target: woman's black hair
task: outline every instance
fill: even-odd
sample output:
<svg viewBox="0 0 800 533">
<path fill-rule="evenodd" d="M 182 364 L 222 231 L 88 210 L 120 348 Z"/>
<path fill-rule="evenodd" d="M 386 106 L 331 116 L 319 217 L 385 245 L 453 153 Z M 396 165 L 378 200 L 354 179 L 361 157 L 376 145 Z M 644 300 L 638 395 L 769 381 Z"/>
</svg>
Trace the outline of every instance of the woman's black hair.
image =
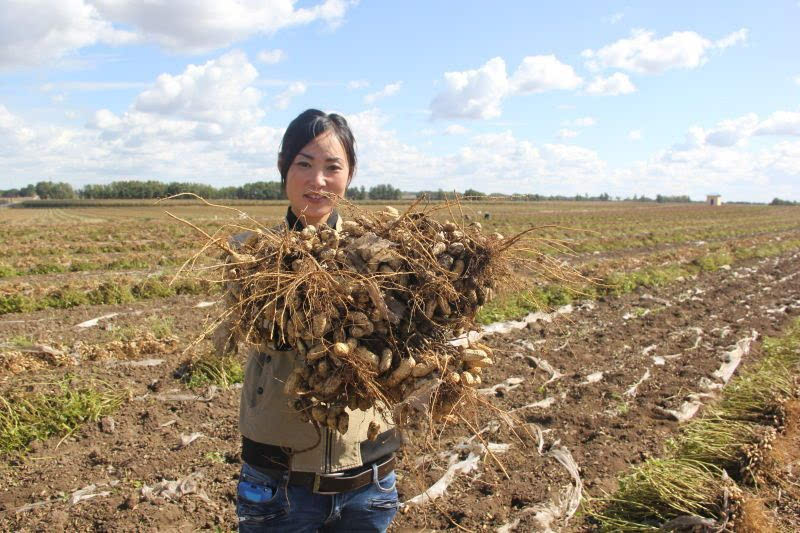
<svg viewBox="0 0 800 533">
<path fill-rule="evenodd" d="M 300 114 L 290 123 L 285 132 L 282 140 L 279 155 L 279 166 L 282 187 L 285 190 L 288 173 L 290 167 L 298 153 L 310 142 L 319 135 L 328 131 L 332 131 L 340 141 L 345 151 L 348 161 L 349 168 L 348 185 L 354 174 L 356 165 L 355 139 L 345 118 L 340 115 L 333 113 L 328 114 L 316 109 L 308 109 Z"/>
</svg>

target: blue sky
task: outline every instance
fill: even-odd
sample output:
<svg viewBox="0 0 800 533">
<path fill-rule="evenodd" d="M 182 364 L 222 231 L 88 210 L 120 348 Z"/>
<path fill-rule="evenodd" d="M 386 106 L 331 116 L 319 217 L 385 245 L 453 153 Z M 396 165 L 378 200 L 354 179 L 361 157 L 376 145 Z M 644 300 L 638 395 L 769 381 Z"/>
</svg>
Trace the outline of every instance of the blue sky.
<svg viewBox="0 0 800 533">
<path fill-rule="evenodd" d="M 775 197 L 800 200 L 800 4 L 797 0 L 759 4 L 751 2 L 529 2 L 286 0 L 176 0 L 166 1 L 100 0 L 0 1 L 0 190 L 48 178 L 80 185 L 124 179 L 207 182 L 218 186 L 277 179 L 275 157 L 284 126 L 308 106 L 343 113 L 353 126 L 359 147 L 360 167 L 354 184 L 391 183 L 405 190 L 474 188 L 487 192 L 558 194 L 690 194 L 695 200 L 714 192 L 729 200 L 768 201 Z"/>
</svg>

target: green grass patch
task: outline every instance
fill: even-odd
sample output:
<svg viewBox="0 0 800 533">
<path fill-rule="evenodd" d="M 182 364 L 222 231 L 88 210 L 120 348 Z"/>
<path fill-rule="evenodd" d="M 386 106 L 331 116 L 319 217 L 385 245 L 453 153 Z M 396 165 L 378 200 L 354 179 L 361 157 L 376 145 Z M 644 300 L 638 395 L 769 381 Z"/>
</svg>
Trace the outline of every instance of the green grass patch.
<svg viewBox="0 0 800 533">
<path fill-rule="evenodd" d="M 170 285 L 168 275 L 155 278 L 149 278 L 135 283 L 107 281 L 95 288 L 86 292 L 68 287 L 52 291 L 42 297 L 34 298 L 18 294 L 10 295 L 0 295 L 0 314 L 29 312 L 49 308 L 64 309 L 82 305 L 115 305 L 131 303 L 138 300 L 162 298 L 178 295 L 191 295 L 210 294 L 221 291 L 219 286 L 202 280 L 181 279 Z"/>
<path fill-rule="evenodd" d="M 114 412 L 123 402 L 126 392 L 112 391 L 109 387 L 93 383 L 78 385 L 68 376 L 51 385 L 51 390 L 47 393 L 19 393 L 0 396 L 0 453 L 6 455 L 23 454 L 34 440 L 45 440 L 53 436 L 65 437 L 71 434 L 84 423 L 97 421 L 102 417 Z"/>
<path fill-rule="evenodd" d="M 549 285 L 540 288 L 502 296 L 494 299 L 483 306 L 476 316 L 476 321 L 480 324 L 489 324 L 495 322 L 524 316 L 531 312 L 542 311 L 548 311 L 560 306 L 566 305 L 572 302 L 578 292 L 574 289 L 558 285 Z"/>
<path fill-rule="evenodd" d="M 111 262 L 105 265 L 103 269 L 106 270 L 132 270 L 145 269 L 150 267 L 150 265 L 147 261 L 140 259 L 123 258 Z"/>
<path fill-rule="evenodd" d="M 69 271 L 73 272 L 86 271 L 99 270 L 103 268 L 100 264 L 87 261 L 72 261 L 69 267 Z"/>
<path fill-rule="evenodd" d="M 57 273 L 62 273 L 67 271 L 69 267 L 56 263 L 42 263 L 44 264 L 39 264 L 32 267 L 28 270 L 28 274 L 37 275 Z"/>
<path fill-rule="evenodd" d="M 148 299 L 169 297 L 175 294 L 175 290 L 171 287 L 166 282 L 159 279 L 149 278 L 134 285 L 131 289 L 133 296 L 137 299 Z"/>
<path fill-rule="evenodd" d="M 50 308 L 65 309 L 81 305 L 85 305 L 90 302 L 87 294 L 83 291 L 67 288 L 53 291 L 49 293 L 41 300 L 36 303 L 38 309 Z"/>
<path fill-rule="evenodd" d="M 667 285 L 682 277 L 688 277 L 697 272 L 687 265 L 666 265 L 659 267 L 649 267 L 625 273 L 613 273 L 605 277 L 598 286 L 601 291 L 614 296 L 619 296 L 633 291 L 639 287 L 655 288 Z"/>
<path fill-rule="evenodd" d="M 105 282 L 87 293 L 88 302 L 93 305 L 108 304 L 121 304 L 134 302 L 135 298 L 131 290 L 131 287 L 125 284 L 119 284 L 112 282 Z"/>
<path fill-rule="evenodd" d="M 720 516 L 724 510 L 724 489 L 733 483 L 722 483 L 722 470 L 714 466 L 687 459 L 649 459 L 628 475 L 620 479 L 618 489 L 612 497 L 607 499 L 603 510 L 588 508 L 588 516 L 600 526 L 600 531 L 619 532 L 658 531 L 660 525 L 679 516 L 691 515 L 714 519 Z"/>
<path fill-rule="evenodd" d="M 743 480 L 752 472 L 751 467 L 758 466 L 751 463 L 749 452 L 757 447 L 769 433 L 774 433 L 775 429 L 757 424 L 724 418 L 713 411 L 688 423 L 683 429 L 679 437 L 668 442 L 667 447 L 669 455 L 683 459 L 690 459 L 714 465 L 724 470 L 737 481 Z"/>
<path fill-rule="evenodd" d="M 31 337 L 21 335 L 10 337 L 5 344 L 6 347 L 15 348 L 26 348 L 30 347 L 35 343 Z"/>
<path fill-rule="evenodd" d="M 721 252 L 717 253 L 709 253 L 694 260 L 692 264 L 697 266 L 702 271 L 715 271 L 725 265 L 731 265 L 733 262 L 733 258 L 728 252 Z"/>
<path fill-rule="evenodd" d="M 155 337 L 156 339 L 160 340 L 170 336 L 173 334 L 174 326 L 174 317 L 158 317 L 154 316 L 147 319 L 146 325 L 147 331 L 151 332 Z"/>
<path fill-rule="evenodd" d="M 10 313 L 23 313 L 32 311 L 36 309 L 35 302 L 29 297 L 19 294 L 13 294 L 9 295 L 0 295 L 0 315 Z"/>
<path fill-rule="evenodd" d="M 244 376 L 244 371 L 241 362 L 234 356 L 219 357 L 214 355 L 209 355 L 201 357 L 197 360 L 190 363 L 183 377 L 188 387 L 193 388 L 205 387 L 213 384 L 222 388 L 228 388 L 235 384 L 243 382 Z"/>
<path fill-rule="evenodd" d="M 14 267 L 4 264 L 0 264 L 0 278 L 12 277 L 18 275 L 18 271 Z"/>
</svg>

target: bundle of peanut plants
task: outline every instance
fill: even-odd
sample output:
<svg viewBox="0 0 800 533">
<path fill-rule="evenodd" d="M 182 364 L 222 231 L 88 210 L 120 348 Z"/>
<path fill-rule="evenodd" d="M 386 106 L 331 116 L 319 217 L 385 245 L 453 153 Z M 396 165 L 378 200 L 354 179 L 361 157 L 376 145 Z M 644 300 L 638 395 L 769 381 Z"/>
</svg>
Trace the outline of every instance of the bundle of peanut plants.
<svg viewBox="0 0 800 533">
<path fill-rule="evenodd" d="M 397 414 L 397 407 L 412 399 L 435 418 L 447 417 L 467 397 L 477 398 L 473 388 L 481 383 L 482 369 L 493 364 L 491 348 L 476 342 L 457 347 L 448 341 L 474 326 L 475 314 L 497 289 L 518 282 L 520 272 L 557 275 L 564 269 L 541 253 L 532 256 L 527 231 L 506 239 L 498 233 L 486 234 L 479 223 L 438 222 L 432 215 L 436 209 L 448 209 L 455 220 L 458 203 L 447 203 L 420 209 L 416 203 L 402 214 L 392 207 L 373 213 L 348 204 L 343 206 L 348 215 L 339 230 L 323 224 L 292 231 L 255 227 L 232 242 L 227 235 L 210 237 L 211 242 L 225 251 L 221 269 L 226 291 L 225 308 L 214 336 L 218 352 L 230 352 L 241 344 L 295 352 L 301 356 L 284 385 L 291 406 L 302 418 L 344 433 L 348 427 L 347 408 L 365 410 L 374 407 Z M 524 260 L 518 252 L 524 248 L 527 254 Z"/>
</svg>

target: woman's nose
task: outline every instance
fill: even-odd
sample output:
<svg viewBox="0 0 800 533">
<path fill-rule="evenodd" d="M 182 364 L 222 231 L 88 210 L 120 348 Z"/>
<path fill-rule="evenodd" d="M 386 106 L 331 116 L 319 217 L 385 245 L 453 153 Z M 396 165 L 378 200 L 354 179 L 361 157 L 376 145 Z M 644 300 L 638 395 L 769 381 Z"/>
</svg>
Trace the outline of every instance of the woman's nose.
<svg viewBox="0 0 800 533">
<path fill-rule="evenodd" d="M 312 181 L 314 185 L 321 186 L 325 185 L 326 181 L 323 169 L 316 169 L 313 173 L 312 177 Z"/>
</svg>

